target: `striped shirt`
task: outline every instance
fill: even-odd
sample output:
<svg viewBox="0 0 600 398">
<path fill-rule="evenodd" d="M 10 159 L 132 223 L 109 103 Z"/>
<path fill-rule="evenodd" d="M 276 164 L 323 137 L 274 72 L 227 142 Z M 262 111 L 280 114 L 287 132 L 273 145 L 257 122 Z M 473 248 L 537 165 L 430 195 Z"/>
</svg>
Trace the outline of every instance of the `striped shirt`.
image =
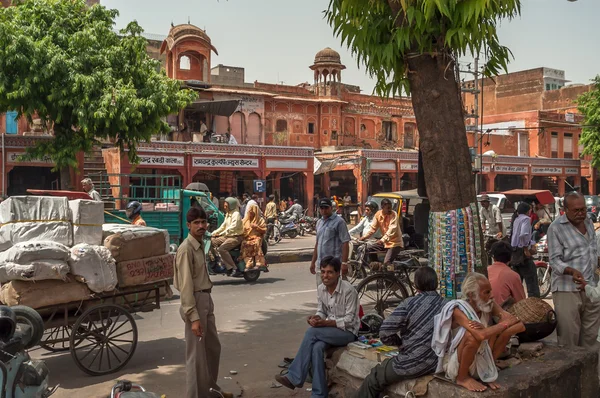
<svg viewBox="0 0 600 398">
<path fill-rule="evenodd" d="M 325 320 L 335 320 L 337 328 L 357 335 L 360 327 L 359 308 L 359 303 L 358 294 L 353 285 L 346 281 L 339 279 L 335 291 L 331 295 L 324 284 L 320 284 L 317 289 L 318 303 L 318 307 L 316 315 Z"/>
<path fill-rule="evenodd" d="M 551 224 L 548 230 L 548 243 L 549 259 L 552 270 L 552 292 L 558 291 L 563 292 L 574 292 L 578 291 L 571 275 L 564 275 L 564 271 L 566 267 L 570 267 L 581 272 L 587 283 L 593 287 L 596 287 L 596 281 L 594 276 L 598 261 L 598 256 L 597 245 L 593 223 L 588 217 L 585 221 L 587 233 L 584 235 L 569 221 L 566 215 L 562 215 Z"/>
<path fill-rule="evenodd" d="M 435 372 L 438 362 L 438 358 L 432 348 L 432 341 L 434 329 L 434 317 L 439 313 L 447 301 L 434 291 L 431 292 L 422 292 L 403 301 L 382 324 L 379 335 L 383 343 L 390 345 L 396 345 L 400 346 L 399 354 L 393 359 L 393 369 L 399 376 L 416 377 Z"/>
</svg>

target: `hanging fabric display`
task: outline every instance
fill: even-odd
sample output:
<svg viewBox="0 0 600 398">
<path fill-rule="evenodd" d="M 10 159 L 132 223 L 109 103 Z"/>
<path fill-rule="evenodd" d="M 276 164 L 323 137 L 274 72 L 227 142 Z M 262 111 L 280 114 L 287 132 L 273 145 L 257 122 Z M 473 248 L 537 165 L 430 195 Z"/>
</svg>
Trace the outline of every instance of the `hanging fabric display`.
<svg viewBox="0 0 600 398">
<path fill-rule="evenodd" d="M 467 273 L 474 272 L 476 268 L 481 266 L 481 260 L 478 251 L 481 246 L 478 211 L 476 203 L 472 203 L 464 208 L 442 212 L 430 212 L 429 233 L 430 240 L 429 251 L 429 257 L 430 265 L 435 269 L 438 276 L 440 294 L 445 297 L 456 298 L 461 289 L 462 281 Z"/>
</svg>

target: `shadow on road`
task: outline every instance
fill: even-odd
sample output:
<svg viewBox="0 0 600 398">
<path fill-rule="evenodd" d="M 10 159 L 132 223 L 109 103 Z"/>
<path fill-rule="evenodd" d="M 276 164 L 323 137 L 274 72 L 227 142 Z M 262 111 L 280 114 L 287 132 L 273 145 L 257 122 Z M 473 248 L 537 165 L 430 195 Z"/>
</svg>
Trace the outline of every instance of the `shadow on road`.
<svg viewBox="0 0 600 398">
<path fill-rule="evenodd" d="M 214 277 L 212 277 L 212 281 L 214 286 L 240 285 L 259 285 L 272 284 L 280 281 L 284 281 L 286 279 L 271 277 L 263 277 L 259 278 L 256 282 L 248 282 L 241 278 L 237 278 L 217 279 Z"/>
<path fill-rule="evenodd" d="M 273 376 L 281 370 L 277 366 L 284 357 L 293 357 L 307 328 L 306 317 L 316 312 L 316 302 L 300 304 L 299 308 L 288 310 L 273 310 L 257 311 L 258 319 L 244 320 L 240 321 L 238 331 L 219 332 L 219 337 L 222 347 L 219 383 L 224 390 L 240 393 L 240 385 L 245 391 L 243 397 L 285 397 L 289 396 L 302 397 L 309 396 L 302 390 L 294 392 L 288 390 L 270 388 Z M 76 366 L 71 357 L 70 353 L 41 355 L 50 369 L 51 385 L 60 384 L 59 397 L 77 396 L 96 397 L 108 397 L 111 388 L 117 379 L 125 378 L 142 385 L 148 390 L 171 397 L 182 397 L 185 392 L 185 365 L 184 361 L 185 343 L 183 339 L 172 337 L 166 337 L 156 340 L 139 342 L 135 354 L 127 366 L 121 371 L 111 375 L 94 377 L 83 374 Z M 144 335 L 144 327 L 158 327 L 143 321 L 138 323 L 141 339 Z M 84 388 L 103 393 L 81 395 L 81 392 L 69 391 Z M 236 370 L 238 374 L 230 377 L 229 370 Z"/>
</svg>

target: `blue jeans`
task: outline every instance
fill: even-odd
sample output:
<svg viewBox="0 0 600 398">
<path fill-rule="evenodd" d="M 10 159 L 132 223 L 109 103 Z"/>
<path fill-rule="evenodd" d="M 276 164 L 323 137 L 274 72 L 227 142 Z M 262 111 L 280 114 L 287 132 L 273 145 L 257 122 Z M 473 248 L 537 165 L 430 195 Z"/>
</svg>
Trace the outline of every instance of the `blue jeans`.
<svg viewBox="0 0 600 398">
<path fill-rule="evenodd" d="M 356 336 L 353 333 L 333 327 L 322 327 L 320 328 L 310 327 L 306 332 L 297 354 L 288 370 L 287 378 L 293 385 L 301 387 L 304 383 L 309 371 L 309 367 L 312 363 L 312 392 L 311 397 L 320 398 L 324 398 L 328 396 L 324 359 L 324 353 L 326 349 L 332 346 L 344 346 L 356 340 Z"/>
</svg>

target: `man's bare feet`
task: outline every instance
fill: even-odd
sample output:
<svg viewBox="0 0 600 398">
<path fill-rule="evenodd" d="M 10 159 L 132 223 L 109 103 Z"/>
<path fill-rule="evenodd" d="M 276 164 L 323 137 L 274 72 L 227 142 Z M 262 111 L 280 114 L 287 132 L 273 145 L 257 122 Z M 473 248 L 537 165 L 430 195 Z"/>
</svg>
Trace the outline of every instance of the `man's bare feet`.
<svg viewBox="0 0 600 398">
<path fill-rule="evenodd" d="M 496 384 L 498 383 L 492 382 L 487 382 L 489 383 L 485 383 L 491 388 L 489 389 L 495 390 L 500 389 L 500 385 Z"/>
<path fill-rule="evenodd" d="M 468 377 L 462 380 L 457 379 L 455 383 L 471 391 L 478 392 L 482 392 L 486 390 L 487 388 L 486 386 L 480 383 L 471 377 Z"/>
</svg>

